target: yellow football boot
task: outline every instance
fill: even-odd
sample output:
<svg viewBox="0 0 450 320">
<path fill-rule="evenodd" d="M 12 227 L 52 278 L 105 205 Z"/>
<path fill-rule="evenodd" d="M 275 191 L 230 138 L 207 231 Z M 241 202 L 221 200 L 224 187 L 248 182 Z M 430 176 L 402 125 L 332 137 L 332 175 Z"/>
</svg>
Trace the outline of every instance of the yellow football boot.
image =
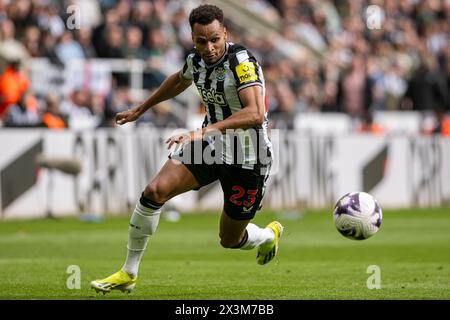
<svg viewBox="0 0 450 320">
<path fill-rule="evenodd" d="M 266 264 L 272 260 L 276 255 L 278 251 L 279 241 L 284 229 L 282 225 L 277 221 L 273 221 L 266 226 L 266 228 L 270 228 L 274 234 L 274 240 L 268 243 L 263 244 L 258 247 L 258 251 L 256 259 L 258 264 L 262 265 Z"/>
<path fill-rule="evenodd" d="M 91 288 L 95 289 L 97 293 L 102 292 L 105 294 L 113 290 L 120 290 L 124 292 L 130 293 L 134 288 L 138 277 L 132 278 L 125 272 L 121 270 L 117 272 L 106 278 L 92 281 L 91 284 Z"/>
</svg>

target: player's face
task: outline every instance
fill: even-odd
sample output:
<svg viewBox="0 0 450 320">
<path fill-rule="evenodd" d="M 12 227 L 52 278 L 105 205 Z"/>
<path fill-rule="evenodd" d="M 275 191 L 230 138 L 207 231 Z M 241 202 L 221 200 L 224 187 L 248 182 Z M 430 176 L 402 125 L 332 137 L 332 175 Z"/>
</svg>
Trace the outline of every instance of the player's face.
<svg viewBox="0 0 450 320">
<path fill-rule="evenodd" d="M 192 39 L 198 53 L 206 64 L 213 64 L 219 60 L 224 53 L 225 49 L 225 44 L 227 33 L 224 27 L 218 20 L 214 20 L 213 22 L 207 25 L 202 25 L 196 22 L 193 26 L 192 35 Z"/>
</svg>

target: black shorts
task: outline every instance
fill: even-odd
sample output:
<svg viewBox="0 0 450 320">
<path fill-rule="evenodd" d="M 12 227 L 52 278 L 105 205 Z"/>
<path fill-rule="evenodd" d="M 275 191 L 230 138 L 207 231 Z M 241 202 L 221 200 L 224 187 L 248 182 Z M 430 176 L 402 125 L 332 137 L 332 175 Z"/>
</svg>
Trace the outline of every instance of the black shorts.
<svg viewBox="0 0 450 320">
<path fill-rule="evenodd" d="M 252 219 L 260 208 L 265 189 L 265 185 L 268 175 L 262 175 L 259 170 L 244 169 L 236 166 L 224 164 L 184 164 L 193 175 L 202 187 L 219 179 L 224 195 L 224 212 L 231 218 L 237 220 L 243 220 Z"/>
<path fill-rule="evenodd" d="M 186 163 L 182 162 L 198 181 L 200 185 L 196 190 L 213 182 L 219 180 L 224 194 L 224 211 L 229 217 L 235 220 L 243 220 L 252 219 L 256 213 L 262 206 L 262 202 L 270 169 L 269 165 L 258 169 L 245 169 L 234 165 L 222 164 L 207 164 L 203 162 L 199 164 Z M 172 159 L 178 159 L 175 155 Z"/>
</svg>

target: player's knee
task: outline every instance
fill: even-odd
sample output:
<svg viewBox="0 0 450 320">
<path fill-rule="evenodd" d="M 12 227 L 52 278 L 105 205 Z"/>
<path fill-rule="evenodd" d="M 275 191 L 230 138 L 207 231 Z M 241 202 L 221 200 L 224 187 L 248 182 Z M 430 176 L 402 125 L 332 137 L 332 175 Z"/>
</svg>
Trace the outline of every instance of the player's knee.
<svg viewBox="0 0 450 320">
<path fill-rule="evenodd" d="M 160 203 L 164 203 L 170 199 L 170 191 L 168 187 L 165 183 L 157 182 L 151 182 L 151 183 L 147 185 L 144 191 L 144 196 L 149 199 L 155 202 Z"/>
</svg>

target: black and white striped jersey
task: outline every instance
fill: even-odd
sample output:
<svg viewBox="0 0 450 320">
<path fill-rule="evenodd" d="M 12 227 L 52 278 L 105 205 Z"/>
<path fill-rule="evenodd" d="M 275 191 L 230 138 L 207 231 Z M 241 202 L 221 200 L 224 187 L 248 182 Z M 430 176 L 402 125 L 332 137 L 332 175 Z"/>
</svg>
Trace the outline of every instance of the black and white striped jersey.
<svg viewBox="0 0 450 320">
<path fill-rule="evenodd" d="M 244 130 L 238 130 L 231 136 L 227 134 L 221 136 L 221 141 L 223 145 L 222 154 L 222 159 L 225 163 L 238 166 L 247 169 L 253 169 L 270 164 L 272 153 L 271 141 L 268 136 L 267 101 L 265 95 L 265 84 L 262 69 L 256 59 L 247 49 L 240 45 L 227 42 L 225 53 L 219 61 L 212 65 L 207 65 L 197 53 L 193 52 L 187 56 L 182 74 L 185 79 L 193 80 L 197 88 L 206 110 L 206 115 L 203 126 L 223 120 L 242 109 L 242 104 L 239 97 L 239 91 L 245 88 L 256 85 L 261 86 L 263 90 L 264 120 L 263 124 L 255 128 Z M 236 157 L 237 153 L 241 157 Z M 236 143 L 236 134 L 238 138 Z"/>
</svg>

